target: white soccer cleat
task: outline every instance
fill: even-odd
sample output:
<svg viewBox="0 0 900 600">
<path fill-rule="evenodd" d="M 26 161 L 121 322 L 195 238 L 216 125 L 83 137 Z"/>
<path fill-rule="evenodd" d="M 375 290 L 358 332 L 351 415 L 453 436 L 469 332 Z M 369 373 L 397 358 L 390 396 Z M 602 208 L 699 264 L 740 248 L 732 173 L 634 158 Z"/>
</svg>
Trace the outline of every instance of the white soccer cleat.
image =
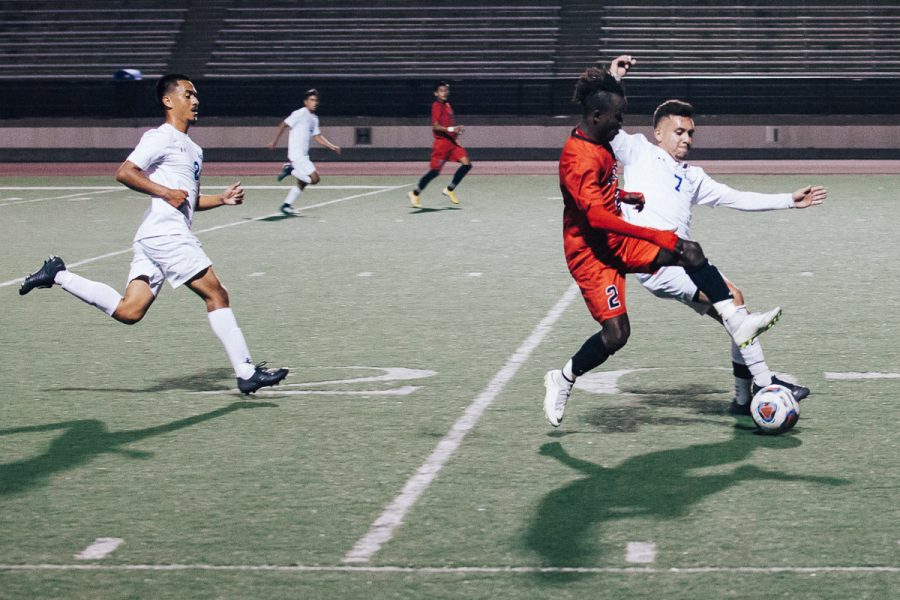
<svg viewBox="0 0 900 600">
<path fill-rule="evenodd" d="M 546 391 L 544 402 L 544 413 L 549 423 L 554 427 L 558 427 L 562 421 L 564 413 L 571 391 L 573 384 L 564 377 L 561 370 L 552 370 L 547 372 L 544 379 L 544 383 Z"/>
<path fill-rule="evenodd" d="M 782 312 L 780 306 L 763 313 L 747 313 L 737 312 L 731 318 L 724 321 L 726 329 L 729 333 L 734 341 L 739 347 L 743 348 L 749 345 L 760 335 L 769 329 L 777 322 L 780 317 Z"/>
</svg>

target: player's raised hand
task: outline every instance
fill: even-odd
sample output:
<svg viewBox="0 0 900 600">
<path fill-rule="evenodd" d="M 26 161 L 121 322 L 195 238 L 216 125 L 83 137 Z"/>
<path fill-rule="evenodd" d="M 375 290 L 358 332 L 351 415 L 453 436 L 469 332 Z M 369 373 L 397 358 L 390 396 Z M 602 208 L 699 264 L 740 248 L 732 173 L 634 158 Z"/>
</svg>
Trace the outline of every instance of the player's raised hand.
<svg viewBox="0 0 900 600">
<path fill-rule="evenodd" d="M 165 201 L 177 209 L 187 200 L 189 194 L 186 190 L 178 189 L 169 189 L 164 198 Z"/>
<path fill-rule="evenodd" d="M 793 192 L 794 208 L 804 208 L 822 204 L 827 197 L 827 189 L 822 186 L 807 186 Z"/>
<path fill-rule="evenodd" d="M 230 186 L 223 192 L 222 197 L 223 204 L 228 205 L 237 205 L 242 204 L 244 197 L 244 190 L 241 186 L 241 182 L 237 181 Z"/>
<path fill-rule="evenodd" d="M 336 154 L 341 155 L 342 150 L 340 146 L 335 145 L 333 148 L 333 150 Z"/>
<path fill-rule="evenodd" d="M 617 197 L 620 202 L 627 204 L 633 205 L 638 212 L 642 211 L 645 205 L 645 199 L 643 194 L 639 192 L 629 192 L 620 190 Z"/>
<path fill-rule="evenodd" d="M 618 80 L 622 79 L 626 75 L 628 71 L 637 61 L 630 55 L 620 55 L 612 60 L 609 66 L 610 73 Z"/>
</svg>

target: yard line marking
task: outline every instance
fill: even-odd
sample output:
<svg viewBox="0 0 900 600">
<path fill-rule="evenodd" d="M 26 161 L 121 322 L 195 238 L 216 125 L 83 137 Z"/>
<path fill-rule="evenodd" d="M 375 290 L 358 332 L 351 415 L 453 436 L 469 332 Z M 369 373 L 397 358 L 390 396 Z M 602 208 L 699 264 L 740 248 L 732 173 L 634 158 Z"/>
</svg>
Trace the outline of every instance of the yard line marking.
<svg viewBox="0 0 900 600">
<path fill-rule="evenodd" d="M 110 554 L 120 545 L 125 541 L 119 538 L 98 538 L 80 553 L 74 555 L 74 558 L 81 560 L 96 560 L 104 558 Z"/>
<path fill-rule="evenodd" d="M 488 567 L 484 566 L 436 567 L 324 565 L 228 565 L 194 564 L 45 564 L 0 564 L 0 571 L 147 571 L 151 572 L 174 571 L 272 572 L 291 572 L 295 573 L 318 572 L 429 574 L 523 574 L 546 573 L 611 574 L 694 574 L 698 575 L 721 573 L 773 574 L 782 573 L 813 574 L 820 573 L 900 573 L 900 566 L 826 566 L 804 567 L 678 567 L 664 568 L 642 567 L 550 567 L 516 566 Z"/>
<path fill-rule="evenodd" d="M 404 184 L 402 185 L 384 188 L 365 193 L 353 195 L 333 200 L 311 205 L 295 208 L 295 212 L 299 212 L 329 205 L 349 200 L 395 190 L 405 187 L 412 184 Z M 213 227 L 193 232 L 197 235 L 210 232 L 276 217 L 284 217 L 280 212 L 272 213 L 223 225 Z M 129 248 L 127 249 L 113 252 L 71 263 L 66 267 L 76 267 L 101 260 L 107 258 L 127 253 L 133 250 Z M 24 281 L 24 277 L 21 277 L 0 283 L 0 288 L 18 284 Z"/>
<path fill-rule="evenodd" d="M 655 562 L 657 549 L 655 543 L 651 542 L 628 542 L 626 549 L 626 554 L 625 561 L 629 563 L 651 563 Z"/>
<path fill-rule="evenodd" d="M 122 186 L 0 186 L 0 191 L 64 191 L 87 190 L 106 190 L 111 191 L 118 190 L 131 193 L 128 189 Z M 317 189 L 321 190 L 325 189 L 329 190 L 352 189 L 378 189 L 390 187 L 385 185 L 329 185 L 320 185 L 310 186 L 309 189 L 313 190 Z M 279 190 L 288 189 L 294 186 L 288 185 L 264 185 L 252 186 L 241 186 L 246 190 Z M 226 189 L 228 185 L 215 185 L 211 186 L 203 186 L 203 190 L 210 189 Z"/>
<path fill-rule="evenodd" d="M 0 207 L 45 201 L 50 200 L 54 200 L 73 199 L 81 196 L 102 194 L 115 192 L 116 191 L 128 191 L 121 188 L 107 188 L 101 191 L 87 191 L 59 196 L 54 196 L 42 198 L 4 202 L 0 199 Z M 72 188 L 63 188 L 67 190 Z"/>
<path fill-rule="evenodd" d="M 392 539 L 395 530 L 403 521 L 406 514 L 417 501 L 459 447 L 464 437 L 477 423 L 484 412 L 526 361 L 575 297 L 578 290 L 577 284 L 572 283 L 561 297 L 491 380 L 484 389 L 472 402 L 446 435 L 438 442 L 437 446 L 404 486 L 401 492 L 375 520 L 368 531 L 343 558 L 343 562 L 367 562 L 386 543 Z"/>
<path fill-rule="evenodd" d="M 825 372 L 824 375 L 826 380 L 853 380 L 876 379 L 896 379 L 900 378 L 900 373 L 859 372 Z"/>
</svg>

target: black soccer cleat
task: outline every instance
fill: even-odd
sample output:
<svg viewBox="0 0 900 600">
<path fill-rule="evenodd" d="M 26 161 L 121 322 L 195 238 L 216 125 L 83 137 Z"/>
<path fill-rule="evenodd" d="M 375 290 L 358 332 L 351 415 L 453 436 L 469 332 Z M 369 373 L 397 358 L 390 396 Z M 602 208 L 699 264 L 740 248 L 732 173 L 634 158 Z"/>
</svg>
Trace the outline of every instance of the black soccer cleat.
<svg viewBox="0 0 900 600">
<path fill-rule="evenodd" d="M 293 167 L 291 163 L 285 163 L 282 168 L 282 170 L 277 177 L 277 181 L 280 182 L 290 175 L 293 171 Z"/>
<path fill-rule="evenodd" d="M 735 400 L 732 400 L 730 406 L 729 404 L 728 413 L 733 416 L 749 416 L 751 403 L 749 402 L 742 404 L 737 403 Z"/>
<path fill-rule="evenodd" d="M 809 396 L 810 392 L 809 388 L 797 384 L 793 384 L 779 379 L 773 375 L 772 380 L 772 384 L 784 386 L 790 390 L 795 400 L 799 402 Z M 762 388 L 753 383 L 751 387 L 751 393 L 755 396 L 758 391 Z"/>
<path fill-rule="evenodd" d="M 241 378 L 237 378 L 238 389 L 244 394 L 251 394 L 263 387 L 272 386 L 276 385 L 286 377 L 289 371 L 287 368 L 271 369 L 264 369 L 265 361 L 256 365 L 254 374 L 249 378 L 245 379 Z"/>
<path fill-rule="evenodd" d="M 26 277 L 19 289 L 19 295 L 25 295 L 35 288 L 50 288 L 54 283 L 55 277 L 58 272 L 66 269 L 64 262 L 59 256 L 50 256 L 43 264 L 41 268 Z"/>
</svg>

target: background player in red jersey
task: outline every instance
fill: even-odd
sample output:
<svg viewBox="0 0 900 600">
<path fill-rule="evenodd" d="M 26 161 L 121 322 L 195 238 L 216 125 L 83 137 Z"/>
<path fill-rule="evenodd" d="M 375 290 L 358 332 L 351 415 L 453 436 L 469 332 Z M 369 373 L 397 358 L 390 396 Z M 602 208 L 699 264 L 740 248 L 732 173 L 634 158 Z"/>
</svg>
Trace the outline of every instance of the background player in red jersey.
<svg viewBox="0 0 900 600">
<path fill-rule="evenodd" d="M 436 99 L 432 105 L 431 121 L 434 139 L 430 164 L 430 169 L 420 180 L 414 190 L 407 194 L 413 208 L 420 208 L 420 195 L 429 182 L 439 175 L 442 167 L 448 160 L 461 163 L 450 184 L 442 190 L 442 194 L 448 197 L 454 205 L 460 203 L 454 191 L 472 167 L 471 163 L 464 148 L 456 141 L 463 130 L 463 125 L 454 125 L 454 113 L 449 101 L 450 88 L 448 82 L 440 81 L 434 86 L 434 95 Z"/>
<path fill-rule="evenodd" d="M 564 201 L 563 232 L 565 255 L 570 272 L 578 284 L 590 312 L 601 325 L 601 331 L 589 338 L 561 370 L 550 370 L 545 377 L 544 413 L 552 426 L 559 426 L 575 379 L 599 365 L 626 344 L 630 333 L 625 297 L 625 273 L 651 273 L 663 266 L 674 265 L 683 267 L 691 279 L 710 300 L 737 345 L 746 346 L 780 317 L 780 307 L 765 313 L 746 313 L 738 311 L 728 287 L 718 270 L 708 262 L 699 243 L 678 237 L 675 233 L 630 224 L 621 217 L 621 203 L 634 204 L 639 211 L 644 204 L 643 194 L 619 191 L 615 157 L 609 144 L 622 127 L 626 104 L 623 87 L 604 66 L 586 70 L 577 83 L 573 100 L 582 106 L 582 119 L 565 144 L 559 163 L 560 185 Z"/>
</svg>

